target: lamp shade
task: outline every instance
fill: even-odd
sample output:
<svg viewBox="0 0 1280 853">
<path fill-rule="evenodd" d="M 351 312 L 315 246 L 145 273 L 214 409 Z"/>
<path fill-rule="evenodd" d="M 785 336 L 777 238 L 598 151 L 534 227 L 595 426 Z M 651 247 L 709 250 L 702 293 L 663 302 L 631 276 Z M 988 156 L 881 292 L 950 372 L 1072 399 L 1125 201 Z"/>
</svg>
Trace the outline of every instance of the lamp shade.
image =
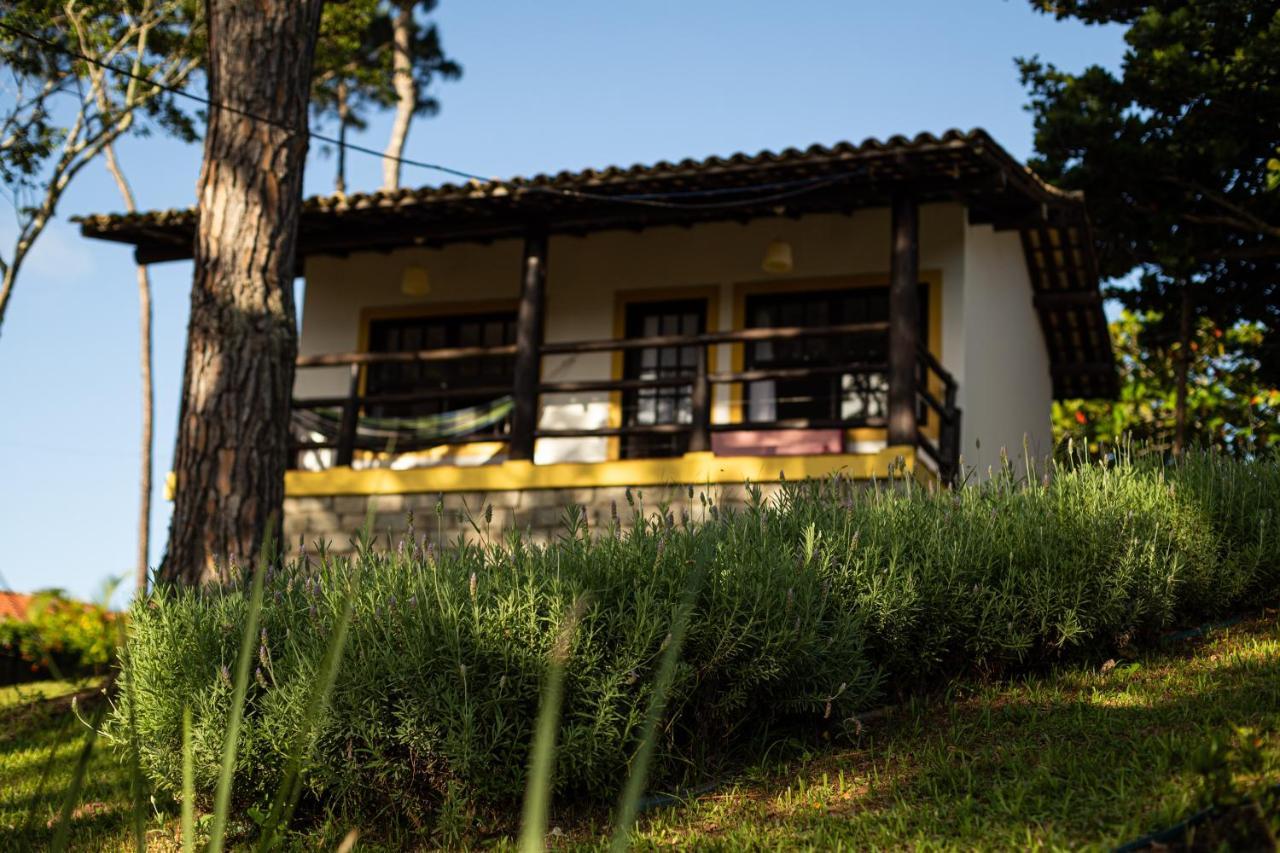
<svg viewBox="0 0 1280 853">
<path fill-rule="evenodd" d="M 764 271 L 772 273 L 784 273 L 791 272 L 793 268 L 793 254 L 791 244 L 785 241 L 776 239 L 768 243 L 762 266 Z"/>
<path fill-rule="evenodd" d="M 415 297 L 426 296 L 430 291 L 430 283 L 427 270 L 421 266 L 414 265 L 405 267 L 402 272 L 400 287 L 401 292 L 405 295 Z"/>
</svg>

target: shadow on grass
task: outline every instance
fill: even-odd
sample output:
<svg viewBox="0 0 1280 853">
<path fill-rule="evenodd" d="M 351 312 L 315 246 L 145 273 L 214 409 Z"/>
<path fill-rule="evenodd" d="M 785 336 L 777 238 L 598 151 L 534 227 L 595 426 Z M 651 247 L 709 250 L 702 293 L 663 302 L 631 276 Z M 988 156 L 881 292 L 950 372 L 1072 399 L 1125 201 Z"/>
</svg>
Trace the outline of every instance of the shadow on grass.
<svg viewBox="0 0 1280 853">
<path fill-rule="evenodd" d="M 88 720 L 97 704 L 108 700 L 98 688 L 75 693 L 76 709 L 72 708 L 71 695 L 38 701 L 0 713 L 0 818 L 0 850 L 46 849 L 53 839 L 55 822 L 67 790 L 87 731 L 82 719 Z M 73 849 L 114 849 L 127 842 L 129 817 L 129 772 L 107 743 L 97 742 L 89 764 L 82 793 L 73 816 L 71 843 Z"/>
<path fill-rule="evenodd" d="M 1243 725 L 1268 733 L 1270 778 L 1280 778 L 1280 634 L 1275 625 L 1253 625 L 1185 653 L 1150 654 L 1105 672 L 1066 668 L 1011 683 L 982 687 L 951 703 L 931 702 L 915 709 L 904 709 L 868 728 L 856 750 L 839 756 L 825 755 L 791 769 L 785 780 L 764 794 L 722 795 L 685 810 L 670 810 L 652 817 L 646 832 L 648 841 L 670 840 L 692 832 L 686 843 L 845 846 L 1109 847 L 1174 824 L 1204 804 L 1204 789 L 1193 758 L 1206 743 Z"/>
</svg>

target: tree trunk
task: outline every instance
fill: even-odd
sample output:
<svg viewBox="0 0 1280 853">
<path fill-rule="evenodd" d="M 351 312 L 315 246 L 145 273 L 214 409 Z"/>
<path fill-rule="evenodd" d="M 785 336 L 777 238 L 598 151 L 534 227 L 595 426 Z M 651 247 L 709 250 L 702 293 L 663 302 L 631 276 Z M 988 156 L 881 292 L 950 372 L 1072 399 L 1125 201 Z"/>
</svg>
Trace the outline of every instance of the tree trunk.
<svg viewBox="0 0 1280 853">
<path fill-rule="evenodd" d="M 148 267 L 140 263 L 136 268 L 139 294 L 141 398 L 141 448 L 139 496 L 138 546 L 135 573 L 135 586 L 137 595 L 145 595 L 148 587 L 151 495 L 152 491 L 154 396 L 152 378 L 152 361 L 153 351 L 151 291 Z M 104 149 L 104 164 L 114 180 L 121 195 L 126 212 L 132 214 L 137 212 L 136 200 L 115 155 L 114 145 L 109 144 Z"/>
<path fill-rule="evenodd" d="M 229 109 L 211 108 L 198 187 L 199 217 L 194 250 L 194 276 L 178 436 L 174 462 L 175 496 L 167 553 L 159 574 L 166 581 L 193 583 L 226 576 L 227 561 L 249 560 L 267 535 L 278 535 L 288 448 L 288 417 L 297 345 L 293 294 L 296 236 L 307 144 L 307 115 L 312 60 L 323 0 L 206 0 L 210 100 Z"/>
<path fill-rule="evenodd" d="M 337 86 L 338 144 L 336 155 L 336 162 L 335 193 L 344 194 L 346 186 L 345 176 L 346 160 L 346 149 L 345 142 L 350 113 L 348 87 L 345 81 L 340 81 Z"/>
<path fill-rule="evenodd" d="M 1188 414 L 1188 380 L 1191 355 L 1193 309 L 1189 284 L 1184 283 L 1181 290 L 1181 308 L 1179 334 L 1179 352 L 1176 364 L 1175 389 L 1175 429 L 1172 452 L 1175 458 L 1181 458 L 1185 451 Z"/>
<path fill-rule="evenodd" d="M 418 107 L 418 92 L 412 69 L 412 24 L 413 0 L 399 0 L 393 26 L 393 83 L 397 98 L 395 114 L 391 133 L 383 162 L 384 179 L 383 190 L 392 191 L 399 189 L 401 165 L 398 159 L 403 153 L 413 115 Z"/>
<path fill-rule="evenodd" d="M 151 497 L 152 492 L 154 396 L 152 378 L 153 340 L 151 326 L 152 316 L 150 280 L 147 266 L 139 264 L 137 270 L 139 296 L 141 393 L 142 400 L 141 425 L 141 452 L 139 494 L 138 548 L 136 568 L 136 593 L 144 596 L 148 587 Z"/>
</svg>

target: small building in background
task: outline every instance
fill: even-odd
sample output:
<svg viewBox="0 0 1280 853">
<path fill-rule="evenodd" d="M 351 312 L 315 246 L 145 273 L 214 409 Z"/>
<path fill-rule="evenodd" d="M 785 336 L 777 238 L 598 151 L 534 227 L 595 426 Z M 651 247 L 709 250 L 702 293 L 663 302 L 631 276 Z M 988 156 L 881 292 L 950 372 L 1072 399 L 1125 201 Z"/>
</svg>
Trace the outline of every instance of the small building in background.
<svg viewBox="0 0 1280 853">
<path fill-rule="evenodd" d="M 1053 398 L 1113 396 L 1116 378 L 1083 200 L 1044 183 L 980 130 L 551 175 L 307 199 L 299 230 L 299 274 L 305 277 L 295 401 L 289 417 L 297 452 L 286 482 L 286 533 L 292 540 L 326 538 L 343 547 L 373 502 L 379 530 L 404 528 L 409 510 L 434 528 L 433 508 L 443 496 L 450 533 L 471 529 L 452 512 L 463 504 L 480 520 L 486 506 L 494 507 L 493 527 L 512 524 L 544 533 L 556 529 L 566 504 L 586 505 L 591 522 L 601 524 L 630 490 L 686 505 L 691 485 L 723 502 L 741 500 L 744 484 L 840 474 L 859 481 L 901 474 L 944 485 L 997 464 L 1003 447 L 1016 458 L 1052 453 L 1049 413 Z M 141 263 L 190 258 L 196 212 L 186 210 L 82 218 L 84 235 L 132 244 Z"/>
<path fill-rule="evenodd" d="M 0 591 L 0 622 L 7 621 L 26 622 L 33 598 L 30 594 L 20 593 L 9 591 Z"/>
</svg>

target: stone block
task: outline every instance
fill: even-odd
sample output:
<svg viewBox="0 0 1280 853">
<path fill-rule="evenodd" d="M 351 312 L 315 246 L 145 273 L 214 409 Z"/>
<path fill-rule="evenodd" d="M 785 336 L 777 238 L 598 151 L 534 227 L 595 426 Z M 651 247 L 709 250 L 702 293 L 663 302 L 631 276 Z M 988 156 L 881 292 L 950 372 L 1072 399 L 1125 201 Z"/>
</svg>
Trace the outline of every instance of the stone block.
<svg viewBox="0 0 1280 853">
<path fill-rule="evenodd" d="M 340 514 L 346 514 L 363 513 L 366 511 L 368 500 L 367 496 L 357 495 L 341 495 L 333 498 L 333 509 Z"/>
<path fill-rule="evenodd" d="M 405 510 L 406 504 L 404 496 L 399 494 L 391 494 L 387 495 L 378 495 L 372 496 L 367 499 L 375 507 L 375 511 L 381 513 L 392 513 L 390 512 L 403 513 Z"/>
<path fill-rule="evenodd" d="M 319 511 L 325 511 L 332 508 L 332 497 L 298 497 L 286 498 L 284 502 L 284 511 L 285 515 L 294 514 L 302 514 Z"/>
</svg>

